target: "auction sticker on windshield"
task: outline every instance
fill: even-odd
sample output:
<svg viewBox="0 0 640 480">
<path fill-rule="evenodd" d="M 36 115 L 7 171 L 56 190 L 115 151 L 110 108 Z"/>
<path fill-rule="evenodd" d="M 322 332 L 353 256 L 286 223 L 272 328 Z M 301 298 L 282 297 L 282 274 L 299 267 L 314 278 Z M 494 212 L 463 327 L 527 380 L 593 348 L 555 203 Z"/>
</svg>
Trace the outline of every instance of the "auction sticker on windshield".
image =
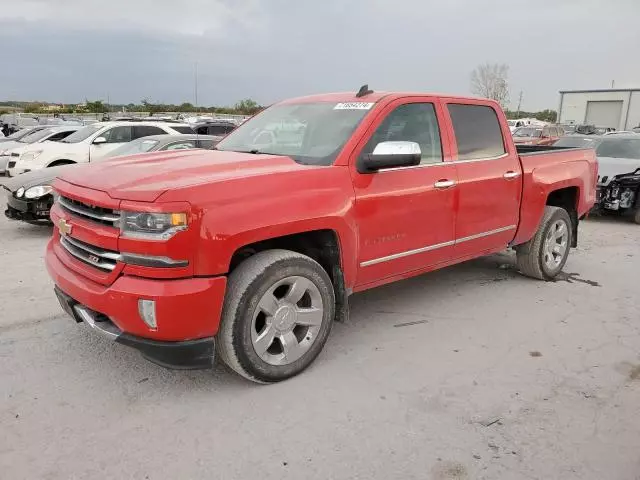
<svg viewBox="0 0 640 480">
<path fill-rule="evenodd" d="M 348 102 L 346 103 L 338 103 L 334 108 L 334 110 L 367 110 L 371 109 L 374 105 L 374 103 L 362 102 Z"/>
</svg>

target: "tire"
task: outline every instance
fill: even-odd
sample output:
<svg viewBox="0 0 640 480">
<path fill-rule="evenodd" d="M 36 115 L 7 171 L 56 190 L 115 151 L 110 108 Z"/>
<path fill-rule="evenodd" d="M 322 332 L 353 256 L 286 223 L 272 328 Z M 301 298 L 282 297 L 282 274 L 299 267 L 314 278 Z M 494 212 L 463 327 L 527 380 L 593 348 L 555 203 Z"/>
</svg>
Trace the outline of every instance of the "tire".
<svg viewBox="0 0 640 480">
<path fill-rule="evenodd" d="M 640 206 L 636 208 L 633 218 L 634 223 L 639 224 L 640 224 Z"/>
<path fill-rule="evenodd" d="M 573 233 L 571 220 L 567 211 L 559 207 L 546 206 L 538 230 L 533 238 L 528 242 L 516 248 L 518 268 L 524 275 L 541 280 L 553 280 L 562 270 L 568 258 Z M 566 232 L 560 240 L 555 236 L 559 234 L 558 226 L 563 224 Z M 554 238 L 557 245 L 553 245 Z M 564 243 L 564 250 L 560 247 Z M 549 253 L 552 248 L 554 253 Z M 553 260 L 548 259 L 553 256 Z"/>
<path fill-rule="evenodd" d="M 271 383 L 281 381 L 297 375 L 308 367 L 320 353 L 330 333 L 335 313 L 335 296 L 333 286 L 327 273 L 314 259 L 288 250 L 268 250 L 256 254 L 241 263 L 229 276 L 219 332 L 217 336 L 218 350 L 221 359 L 233 370 L 249 380 L 260 383 Z M 299 325 L 300 320 L 306 325 Z"/>
</svg>

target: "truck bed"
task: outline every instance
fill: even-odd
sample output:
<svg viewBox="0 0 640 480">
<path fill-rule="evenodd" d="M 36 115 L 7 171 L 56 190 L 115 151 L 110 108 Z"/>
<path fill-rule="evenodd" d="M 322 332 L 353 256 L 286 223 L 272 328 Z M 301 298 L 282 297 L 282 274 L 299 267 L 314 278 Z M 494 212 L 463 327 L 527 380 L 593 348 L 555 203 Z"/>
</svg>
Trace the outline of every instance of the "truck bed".
<svg viewBox="0 0 640 480">
<path fill-rule="evenodd" d="M 590 210 L 595 201 L 595 185 L 597 177 L 597 165 L 595 151 L 589 148 L 582 148 L 526 145 L 516 147 L 522 168 L 523 194 L 521 204 L 519 229 L 512 244 L 517 245 L 528 241 L 534 234 L 542 217 L 546 202 L 550 192 L 565 189 L 575 189 L 577 202 L 575 206 L 577 216 L 581 217 Z"/>
</svg>

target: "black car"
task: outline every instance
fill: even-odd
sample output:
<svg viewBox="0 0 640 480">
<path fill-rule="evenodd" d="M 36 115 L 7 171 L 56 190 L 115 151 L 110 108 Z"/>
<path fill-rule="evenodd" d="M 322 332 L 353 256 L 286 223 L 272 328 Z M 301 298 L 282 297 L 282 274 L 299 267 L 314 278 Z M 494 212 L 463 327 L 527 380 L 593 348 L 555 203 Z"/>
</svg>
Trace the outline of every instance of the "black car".
<svg viewBox="0 0 640 480">
<path fill-rule="evenodd" d="M 231 121 L 219 120 L 214 120 L 212 121 L 208 121 L 196 123 L 192 125 L 192 129 L 198 134 L 202 135 L 225 136 L 236 128 L 237 128 L 237 124 Z"/>
<path fill-rule="evenodd" d="M 54 202 L 51 184 L 66 168 L 75 168 L 75 165 L 63 165 L 25 173 L 11 179 L 4 187 L 8 191 L 6 216 L 11 219 L 24 221 L 33 224 L 50 224 L 49 212 Z M 222 137 L 217 137 L 191 134 L 189 135 L 158 135 L 143 137 L 127 143 L 110 153 L 104 160 L 120 156 L 130 155 L 160 151 L 191 149 L 212 149 Z"/>
<path fill-rule="evenodd" d="M 50 224 L 49 212 L 54 202 L 51 184 L 65 169 L 74 167 L 74 165 L 63 165 L 34 171 L 20 175 L 10 180 L 4 187 L 7 191 L 7 207 L 4 213 L 8 219 L 21 220 L 33 224 Z"/>
</svg>

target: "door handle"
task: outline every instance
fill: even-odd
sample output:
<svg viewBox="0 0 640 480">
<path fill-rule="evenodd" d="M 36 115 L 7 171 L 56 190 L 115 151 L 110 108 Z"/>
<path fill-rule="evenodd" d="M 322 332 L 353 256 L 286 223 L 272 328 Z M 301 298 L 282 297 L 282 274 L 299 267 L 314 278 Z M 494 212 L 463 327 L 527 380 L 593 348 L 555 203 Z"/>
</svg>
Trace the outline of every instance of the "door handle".
<svg viewBox="0 0 640 480">
<path fill-rule="evenodd" d="M 434 187 L 437 189 L 447 189 L 451 187 L 455 186 L 456 182 L 452 180 L 448 180 L 445 179 L 435 182 Z"/>
<path fill-rule="evenodd" d="M 504 173 L 503 178 L 507 180 L 511 180 L 519 177 L 520 175 L 520 173 L 519 172 L 511 171 L 506 171 L 508 172 Z"/>
</svg>

